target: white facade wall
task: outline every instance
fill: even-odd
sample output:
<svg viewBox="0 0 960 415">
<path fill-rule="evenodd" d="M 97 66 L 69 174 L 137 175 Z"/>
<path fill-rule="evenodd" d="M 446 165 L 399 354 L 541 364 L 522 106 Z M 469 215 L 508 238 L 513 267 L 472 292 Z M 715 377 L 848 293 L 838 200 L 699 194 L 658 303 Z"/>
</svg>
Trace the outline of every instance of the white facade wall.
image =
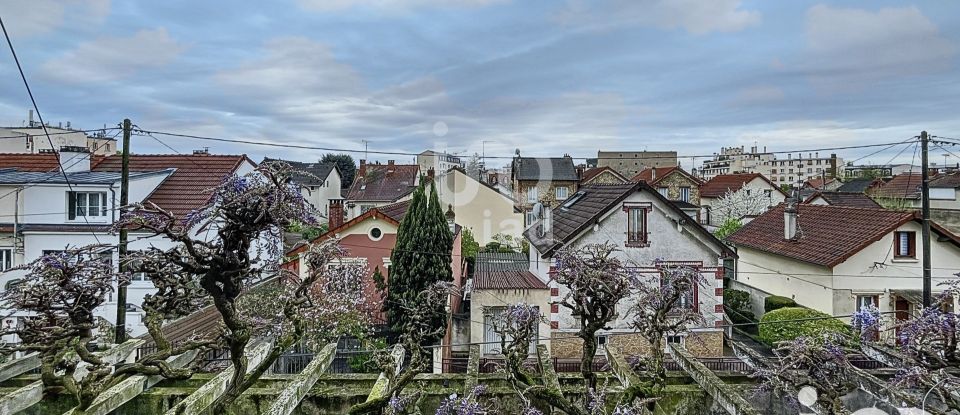
<svg viewBox="0 0 960 415">
<path fill-rule="evenodd" d="M 329 213 L 329 201 L 332 199 L 341 199 L 341 192 L 342 178 L 338 169 L 332 169 L 325 179 L 323 184 L 318 186 L 304 186 L 303 192 L 305 197 L 318 212 L 322 215 L 321 222 L 327 224 Z"/>
<path fill-rule="evenodd" d="M 481 245 L 493 241 L 496 234 L 503 234 L 511 236 L 516 239 L 520 238 L 524 229 L 523 225 L 524 215 L 515 211 L 513 198 L 508 197 L 468 176 L 460 170 L 451 170 L 436 177 L 437 191 L 444 211 L 451 205 L 455 215 L 456 223 L 471 230 L 476 241 Z"/>
<path fill-rule="evenodd" d="M 629 267 L 636 268 L 638 273 L 652 280 L 658 280 L 659 276 L 654 266 L 657 261 L 702 262 L 704 279 L 698 290 L 699 309 L 707 319 L 707 327 L 711 327 L 722 318 L 722 308 L 718 314 L 715 307 L 722 304 L 722 296 L 716 296 L 717 288 L 722 288 L 722 279 L 716 279 L 718 267 L 722 268 L 720 248 L 713 245 L 706 237 L 695 231 L 688 225 L 680 225 L 679 220 L 690 221 L 689 217 L 682 213 L 676 213 L 658 199 L 645 192 L 637 192 L 626 199 L 624 203 L 648 202 L 653 204 L 653 209 L 648 213 L 647 220 L 650 244 L 646 247 L 626 247 L 627 214 L 618 205 L 610 210 L 598 223 L 568 245 L 576 248 L 591 244 L 611 242 L 618 244 L 620 250 L 614 255 Z M 559 293 L 551 301 L 560 301 L 567 293 L 567 289 L 550 278 L 550 268 L 553 262 L 552 258 L 541 258 L 541 253 L 531 245 L 531 271 Z M 550 315 L 560 331 L 575 331 L 580 323 L 565 307 L 559 307 L 558 312 Z M 631 319 L 629 311 L 631 300 L 627 299 L 618 304 L 619 318 L 611 324 L 612 330 L 607 332 L 632 332 L 629 324 Z"/>
<path fill-rule="evenodd" d="M 856 295 L 878 295 L 878 308 L 883 312 L 893 311 L 896 290 L 922 290 L 922 267 L 920 261 L 923 255 L 920 224 L 912 221 L 901 226 L 896 230 L 916 232 L 916 259 L 897 259 L 893 257 L 894 233 L 890 232 L 832 269 L 744 247 L 738 248 L 737 280 L 743 283 L 773 294 L 792 298 L 800 304 L 836 316 L 847 315 L 856 311 Z M 931 239 L 931 248 L 933 292 L 943 291 L 936 284 L 955 278 L 954 274 L 960 267 L 960 249 L 948 242 L 940 242 L 935 234 Z"/>
</svg>

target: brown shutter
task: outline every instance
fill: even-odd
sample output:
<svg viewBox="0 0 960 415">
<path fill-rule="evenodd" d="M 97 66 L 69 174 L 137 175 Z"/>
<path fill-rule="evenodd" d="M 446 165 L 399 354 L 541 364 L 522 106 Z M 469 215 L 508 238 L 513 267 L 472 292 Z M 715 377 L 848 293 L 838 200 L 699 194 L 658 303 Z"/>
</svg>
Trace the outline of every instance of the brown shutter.
<svg viewBox="0 0 960 415">
<path fill-rule="evenodd" d="M 68 220 L 72 220 L 76 219 L 76 192 L 68 192 Z"/>
<path fill-rule="evenodd" d="M 916 256 L 916 232 L 908 232 L 908 256 L 915 258 Z"/>
</svg>

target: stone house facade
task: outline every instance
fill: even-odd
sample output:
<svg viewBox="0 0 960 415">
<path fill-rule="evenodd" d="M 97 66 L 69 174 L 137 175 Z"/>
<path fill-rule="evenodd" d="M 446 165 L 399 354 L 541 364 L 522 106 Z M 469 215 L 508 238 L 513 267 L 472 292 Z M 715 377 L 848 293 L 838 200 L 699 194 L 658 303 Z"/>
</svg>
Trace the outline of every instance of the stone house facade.
<svg viewBox="0 0 960 415">
<path fill-rule="evenodd" d="M 558 305 L 567 289 L 552 279 L 554 255 L 559 249 L 582 247 L 591 244 L 614 242 L 621 246 L 614 254 L 639 277 L 651 282 L 660 280 L 663 265 L 681 265 L 695 267 L 704 279 L 687 301 L 687 306 L 692 307 L 702 314 L 706 322 L 703 326 L 693 327 L 687 335 L 673 336 L 666 341 L 682 343 L 699 356 L 722 356 L 723 320 L 722 292 L 723 258 L 735 258 L 736 254 L 695 221 L 686 219 L 688 214 L 644 182 L 616 185 L 586 185 L 565 203 L 552 209 L 542 220 L 524 232 L 530 244 L 530 271 L 549 284 L 551 297 L 550 318 L 553 356 L 560 358 L 578 358 L 582 351 L 582 342 L 574 337 L 579 325 L 579 319 L 571 315 L 569 310 Z M 629 355 L 643 354 L 650 346 L 631 328 L 631 300 L 627 299 L 618 305 L 620 317 L 599 334 L 598 343 L 616 345 Z"/>
<path fill-rule="evenodd" d="M 538 158 L 522 157 L 517 156 L 513 160 L 511 167 L 511 181 L 513 192 L 513 197 L 519 209 L 525 213 L 525 226 L 529 226 L 534 218 L 533 207 L 538 203 L 550 205 L 556 205 L 574 194 L 578 189 L 582 172 L 573 163 L 573 159 L 568 155 L 558 158 Z"/>
</svg>

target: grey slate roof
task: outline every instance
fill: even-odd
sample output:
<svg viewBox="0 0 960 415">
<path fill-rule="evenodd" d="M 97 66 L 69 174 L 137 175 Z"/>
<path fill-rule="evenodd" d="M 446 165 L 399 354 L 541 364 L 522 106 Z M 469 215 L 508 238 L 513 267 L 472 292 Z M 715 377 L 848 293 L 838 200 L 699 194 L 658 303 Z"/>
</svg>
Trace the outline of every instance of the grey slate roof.
<svg viewBox="0 0 960 415">
<path fill-rule="evenodd" d="M 659 200 L 681 217 L 689 217 L 686 212 L 651 187 L 643 181 L 635 183 L 617 184 L 603 184 L 587 185 L 582 187 L 562 204 L 552 210 L 552 232 L 543 238 L 538 236 L 536 230 L 537 226 L 531 226 L 524 231 L 524 235 L 545 257 L 571 240 L 578 234 L 597 222 L 604 213 L 615 208 L 630 195 L 638 191 L 647 192 Z M 728 256 L 737 257 L 732 250 L 694 220 L 689 220 L 686 225 L 702 234 Z"/>
<path fill-rule="evenodd" d="M 504 252 L 483 252 L 477 253 L 476 262 L 476 272 L 503 271 L 524 271 L 529 269 L 529 259 L 527 255 L 523 253 Z"/>
<path fill-rule="evenodd" d="M 512 173 L 515 179 L 523 181 L 532 180 L 565 181 L 578 181 L 579 179 L 573 159 L 569 157 L 551 158 L 541 158 L 519 157 L 514 159 L 512 169 Z"/>
<path fill-rule="evenodd" d="M 877 179 L 871 179 L 867 178 L 865 179 L 853 179 L 849 180 L 842 185 L 836 190 L 839 192 L 852 192 L 861 193 L 866 192 Z"/>
<path fill-rule="evenodd" d="M 263 162 L 280 161 L 289 164 L 295 171 L 293 175 L 293 180 L 298 183 L 305 186 L 315 186 L 322 185 L 325 181 L 327 177 L 334 169 L 338 169 L 335 163 L 308 163 L 278 159 L 264 158 Z"/>
<path fill-rule="evenodd" d="M 117 182 L 121 179 L 121 172 L 115 172 L 94 171 L 76 172 L 70 172 L 66 173 L 66 181 L 62 172 L 38 172 L 20 171 L 14 168 L 10 168 L 0 170 L 0 184 L 36 184 L 40 183 L 59 184 L 66 184 L 68 180 L 70 184 L 109 184 Z M 172 169 L 150 172 L 131 172 L 129 176 L 131 179 L 160 174 L 170 174 Z"/>
</svg>

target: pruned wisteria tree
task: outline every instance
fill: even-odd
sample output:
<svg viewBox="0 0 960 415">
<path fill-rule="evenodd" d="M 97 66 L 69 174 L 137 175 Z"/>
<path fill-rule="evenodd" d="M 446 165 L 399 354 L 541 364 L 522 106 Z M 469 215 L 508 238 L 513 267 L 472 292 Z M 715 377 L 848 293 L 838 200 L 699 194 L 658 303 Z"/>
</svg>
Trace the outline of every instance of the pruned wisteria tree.
<svg viewBox="0 0 960 415">
<path fill-rule="evenodd" d="M 758 369 L 754 375 L 762 380 L 758 390 L 769 392 L 778 398 L 795 406 L 799 406 L 797 391 L 805 387 L 812 387 L 816 392 L 816 403 L 828 414 L 843 414 L 850 413 L 850 409 L 845 406 L 841 398 L 857 389 L 859 385 L 856 378 L 851 372 L 851 365 L 848 356 L 856 351 L 849 339 L 835 333 L 825 333 L 819 336 L 802 336 L 790 341 L 783 341 L 776 345 L 774 352 L 779 361 L 774 367 Z"/>
<path fill-rule="evenodd" d="M 165 289 L 178 292 L 170 301 L 191 304 L 212 303 L 222 319 L 224 330 L 220 339 L 228 351 L 234 370 L 225 392 L 211 404 L 213 412 L 220 412 L 256 382 L 269 367 L 289 348 L 303 339 L 308 331 L 311 312 L 316 310 L 315 287 L 318 282 L 337 280 L 353 271 L 338 269 L 338 275 L 332 275 L 330 266 L 344 253 L 335 242 L 315 245 L 304 255 L 308 271 L 302 276 L 283 273 L 280 268 L 283 229 L 293 223 L 315 224 L 311 206 L 301 195 L 298 187 L 290 181 L 292 169 L 283 162 L 262 163 L 255 171 L 243 176 L 232 176 L 212 191 L 212 197 L 207 206 L 181 218 L 154 205 L 136 205 L 117 222 L 116 227 L 127 227 L 165 238 L 176 244 L 169 250 L 149 249 L 138 254 L 132 263 L 157 284 L 157 277 L 174 282 Z M 283 287 L 274 299 L 276 313 L 265 322 L 240 309 L 241 298 L 252 285 L 277 275 Z M 265 358 L 254 367 L 249 367 L 245 351 L 258 334 L 266 336 L 272 343 Z M 204 233 L 216 236 L 200 238 Z"/>
<path fill-rule="evenodd" d="M 648 354 L 643 361 L 643 365 L 651 377 L 648 381 L 627 391 L 631 399 L 635 397 L 647 399 L 657 397 L 661 394 L 666 381 L 664 342 L 667 336 L 686 336 L 692 327 L 702 327 L 706 323 L 703 316 L 695 305 L 698 300 L 696 296 L 698 286 L 706 282 L 699 270 L 693 267 L 680 265 L 676 266 L 658 264 L 659 274 L 653 278 L 640 275 L 632 275 L 634 291 L 630 312 L 632 328 L 650 345 Z"/>
<path fill-rule="evenodd" d="M 960 296 L 960 280 L 952 280 L 939 284 L 944 288 L 943 292 L 936 296 L 931 306 L 923 309 L 916 315 L 895 325 L 895 347 L 903 359 L 893 380 L 891 386 L 924 394 L 933 393 L 943 405 L 960 413 L 960 377 L 956 374 L 960 369 L 960 316 L 953 306 L 954 300 Z M 879 331 L 882 321 L 877 310 L 860 310 L 854 317 L 855 326 L 863 333 L 873 333 Z M 878 336 L 863 336 L 863 341 L 868 342 L 876 340 Z"/>
<path fill-rule="evenodd" d="M 405 396 L 400 394 L 410 385 L 416 375 L 427 369 L 432 361 L 431 344 L 445 332 L 446 326 L 436 326 L 436 320 L 446 318 L 446 310 L 442 307 L 437 308 L 437 304 L 446 304 L 455 289 L 451 283 L 444 281 L 439 281 L 419 292 L 416 296 L 401 298 L 396 310 L 403 313 L 405 319 L 400 323 L 399 343 L 408 355 L 407 363 L 397 370 L 397 361 L 390 349 L 376 350 L 373 360 L 387 378 L 384 390 L 373 390 L 371 400 L 353 406 L 348 412 L 352 415 L 365 414 L 394 413 L 398 414 L 407 413 L 417 406 L 411 396 L 419 396 L 415 393 Z"/>
<path fill-rule="evenodd" d="M 103 305 L 115 282 L 122 282 L 127 277 L 116 272 L 108 259 L 99 255 L 112 247 L 99 245 L 48 253 L 24 267 L 27 272 L 21 283 L 3 292 L 0 298 L 6 308 L 29 312 L 22 327 L 4 328 L 4 335 L 11 334 L 19 336 L 20 344 L 0 346 L 0 352 L 38 352 L 41 358 L 41 379 L 47 391 L 64 392 L 73 398 L 78 409 L 86 409 L 103 391 L 132 375 L 155 375 L 179 379 L 188 378 L 200 360 L 196 358 L 184 368 L 173 368 L 166 364 L 166 359 L 187 350 L 211 347 L 217 341 L 213 339 L 195 339 L 175 348 L 167 347 L 140 357 L 135 363 L 114 365 L 92 352 L 88 347 L 94 342 L 96 334 L 94 310 Z M 174 292 L 162 289 L 156 293 L 147 297 L 145 303 L 148 321 L 155 321 L 166 316 L 181 316 L 186 311 Z M 166 344 L 162 333 L 157 333 L 157 342 Z M 81 363 L 86 365 L 85 370 L 79 371 Z"/>
<path fill-rule="evenodd" d="M 597 380 L 593 370 L 593 362 L 597 349 L 596 333 L 606 328 L 612 322 L 619 317 L 617 305 L 630 294 L 632 286 L 626 267 L 614 254 L 617 250 L 616 245 L 610 242 L 602 244 L 590 244 L 578 249 L 568 248 L 560 251 L 556 257 L 556 281 L 565 288 L 560 305 L 570 310 L 572 315 L 580 321 L 577 335 L 583 342 L 581 365 L 581 372 L 589 389 L 595 389 Z"/>
</svg>

